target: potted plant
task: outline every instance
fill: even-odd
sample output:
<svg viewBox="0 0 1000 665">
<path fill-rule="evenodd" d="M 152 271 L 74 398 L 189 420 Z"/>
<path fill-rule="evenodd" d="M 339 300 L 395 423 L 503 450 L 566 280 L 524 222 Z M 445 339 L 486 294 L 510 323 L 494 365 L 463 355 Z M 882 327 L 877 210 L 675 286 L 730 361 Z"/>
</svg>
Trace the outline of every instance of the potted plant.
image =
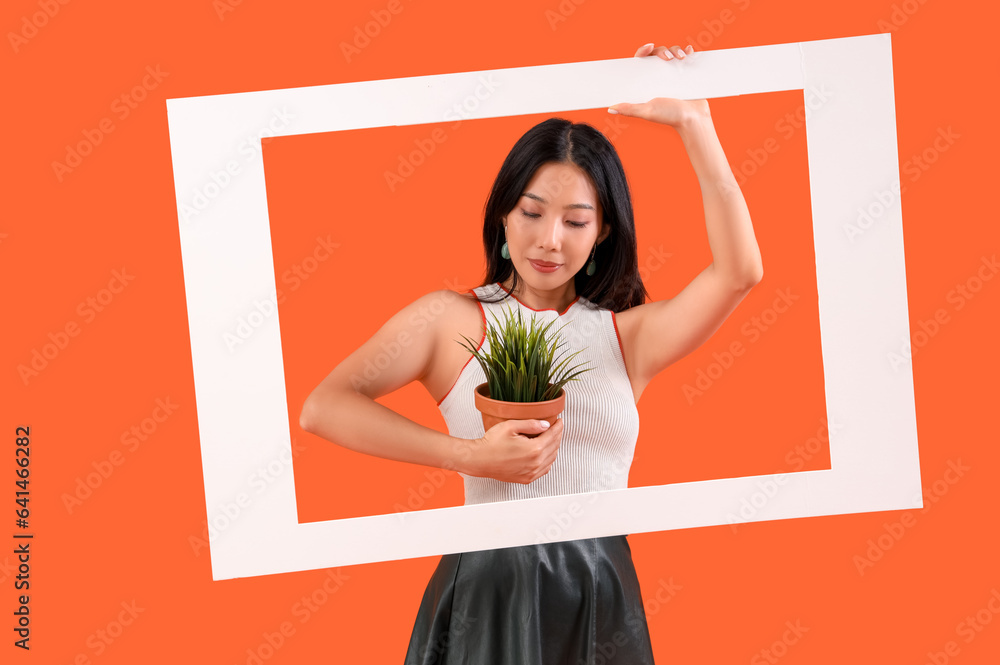
<svg viewBox="0 0 1000 665">
<path fill-rule="evenodd" d="M 576 371 L 582 364 L 564 369 L 565 364 L 581 351 L 574 352 L 553 368 L 555 352 L 561 345 L 558 335 L 562 328 L 549 335 L 549 329 L 555 321 L 538 328 L 533 314 L 530 329 L 526 327 L 519 308 L 515 319 L 508 307 L 502 323 L 494 316 L 497 326 L 487 331 L 489 338 L 489 353 L 485 354 L 463 335 L 467 343 L 458 342 L 471 352 L 480 364 L 487 380 L 476 388 L 474 397 L 476 408 L 481 411 L 485 431 L 504 420 L 539 419 L 554 424 L 557 417 L 564 410 L 565 400 L 564 385 L 592 367 Z"/>
</svg>

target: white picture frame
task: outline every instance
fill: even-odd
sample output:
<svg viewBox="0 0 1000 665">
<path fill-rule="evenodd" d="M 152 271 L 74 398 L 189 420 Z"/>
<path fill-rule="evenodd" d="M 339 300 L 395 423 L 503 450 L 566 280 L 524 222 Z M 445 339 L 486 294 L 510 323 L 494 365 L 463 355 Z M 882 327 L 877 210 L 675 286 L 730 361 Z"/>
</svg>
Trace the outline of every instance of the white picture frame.
<svg viewBox="0 0 1000 665">
<path fill-rule="evenodd" d="M 753 502 L 753 516 L 738 521 L 763 521 L 922 507 L 912 368 L 886 359 L 909 332 L 900 196 L 885 204 L 876 232 L 855 244 L 843 229 L 879 191 L 900 192 L 890 34 L 873 35 L 699 52 L 668 68 L 659 58 L 627 58 L 171 99 L 167 105 L 209 527 L 212 576 L 218 580 L 600 536 L 732 524 L 743 501 Z M 806 106 L 806 135 L 831 469 L 733 478 L 305 523 L 297 521 L 290 432 L 277 311 L 261 138 L 446 121 L 455 102 L 473 95 L 478 102 L 464 105 L 467 120 L 601 108 L 623 101 L 642 102 L 654 97 L 709 98 L 800 89 L 825 91 L 821 114 Z M 257 326 L 249 319 L 255 342 L 234 354 L 224 341 L 237 307 L 245 307 L 257 302 Z M 271 474 L 267 492 L 250 496 L 246 484 L 263 466 L 287 470 Z"/>
</svg>

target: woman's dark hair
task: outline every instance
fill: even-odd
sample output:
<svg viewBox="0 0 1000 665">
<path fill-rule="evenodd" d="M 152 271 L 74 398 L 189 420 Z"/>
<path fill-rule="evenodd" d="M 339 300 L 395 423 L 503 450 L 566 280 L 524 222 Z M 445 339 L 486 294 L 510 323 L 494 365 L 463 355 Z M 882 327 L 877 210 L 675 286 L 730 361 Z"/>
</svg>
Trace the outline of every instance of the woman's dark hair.
<svg viewBox="0 0 1000 665">
<path fill-rule="evenodd" d="M 484 208 L 483 238 L 487 264 L 486 277 L 481 286 L 503 282 L 514 273 L 511 292 L 516 292 L 518 280 L 512 261 L 502 258 L 500 251 L 505 239 L 502 217 L 513 209 L 538 168 L 547 163 L 572 163 L 587 173 L 595 187 L 603 214 L 603 224 L 610 226 L 609 236 L 596 248 L 597 273 L 589 277 L 583 268 L 574 276 L 576 293 L 591 302 L 616 313 L 644 303 L 649 295 L 638 272 L 637 246 L 631 197 L 624 170 L 614 147 L 604 135 L 589 124 L 571 122 L 562 118 L 551 118 L 532 127 L 517 141 L 502 164 Z M 505 291 L 499 290 L 502 299 L 509 297 Z"/>
</svg>

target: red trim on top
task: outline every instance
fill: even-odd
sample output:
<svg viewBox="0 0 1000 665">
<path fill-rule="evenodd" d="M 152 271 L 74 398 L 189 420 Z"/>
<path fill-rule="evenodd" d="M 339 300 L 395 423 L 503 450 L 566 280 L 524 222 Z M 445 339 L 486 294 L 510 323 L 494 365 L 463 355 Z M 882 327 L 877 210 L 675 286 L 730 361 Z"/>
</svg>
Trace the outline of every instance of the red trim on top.
<svg viewBox="0 0 1000 665">
<path fill-rule="evenodd" d="M 627 376 L 628 376 L 631 383 L 631 379 L 628 372 L 627 362 L 626 364 L 625 360 L 625 354 L 619 331 L 617 325 L 615 312 L 612 310 L 608 310 L 611 311 L 612 319 L 614 326 L 624 366 L 625 366 Z"/>
<path fill-rule="evenodd" d="M 483 331 L 482 336 L 477 346 L 477 350 L 481 349 L 486 337 L 486 315 L 478 296 L 473 289 L 466 291 L 476 296 L 478 305 L 481 312 L 481 316 L 483 323 Z M 454 388 L 465 369 L 474 357 L 470 354 L 469 358 L 463 366 L 454 384 L 437 403 L 437 406 L 440 406 Z"/>
<path fill-rule="evenodd" d="M 496 284 L 502 288 L 509 296 L 513 298 L 519 303 L 525 307 L 535 312 L 552 311 L 558 311 L 554 308 L 548 308 L 540 310 L 530 307 L 521 301 L 501 283 L 497 282 Z M 559 317 L 563 315 L 580 299 L 579 293 L 576 298 L 569 304 L 563 312 L 558 312 Z"/>
</svg>

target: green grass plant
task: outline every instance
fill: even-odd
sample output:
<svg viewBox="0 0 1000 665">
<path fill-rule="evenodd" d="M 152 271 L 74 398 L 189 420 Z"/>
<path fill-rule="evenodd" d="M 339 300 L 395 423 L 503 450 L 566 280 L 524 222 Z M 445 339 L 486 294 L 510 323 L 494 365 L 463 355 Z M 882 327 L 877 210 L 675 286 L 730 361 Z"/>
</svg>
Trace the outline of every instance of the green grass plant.
<svg viewBox="0 0 1000 665">
<path fill-rule="evenodd" d="M 489 388 L 489 397 L 500 401 L 513 402 L 536 402 L 554 399 L 566 383 L 591 368 L 575 371 L 585 363 L 568 368 L 563 367 L 581 351 L 571 354 L 553 368 L 555 353 L 562 344 L 558 334 L 563 328 L 549 334 L 549 329 L 556 321 L 551 321 L 543 327 L 536 326 L 534 314 L 528 329 L 518 307 L 516 319 L 508 306 L 503 323 L 491 312 L 497 325 L 487 331 L 489 342 L 489 353 L 484 353 L 468 338 L 462 335 L 467 343 L 456 341 L 472 353 L 483 369 Z"/>
</svg>

